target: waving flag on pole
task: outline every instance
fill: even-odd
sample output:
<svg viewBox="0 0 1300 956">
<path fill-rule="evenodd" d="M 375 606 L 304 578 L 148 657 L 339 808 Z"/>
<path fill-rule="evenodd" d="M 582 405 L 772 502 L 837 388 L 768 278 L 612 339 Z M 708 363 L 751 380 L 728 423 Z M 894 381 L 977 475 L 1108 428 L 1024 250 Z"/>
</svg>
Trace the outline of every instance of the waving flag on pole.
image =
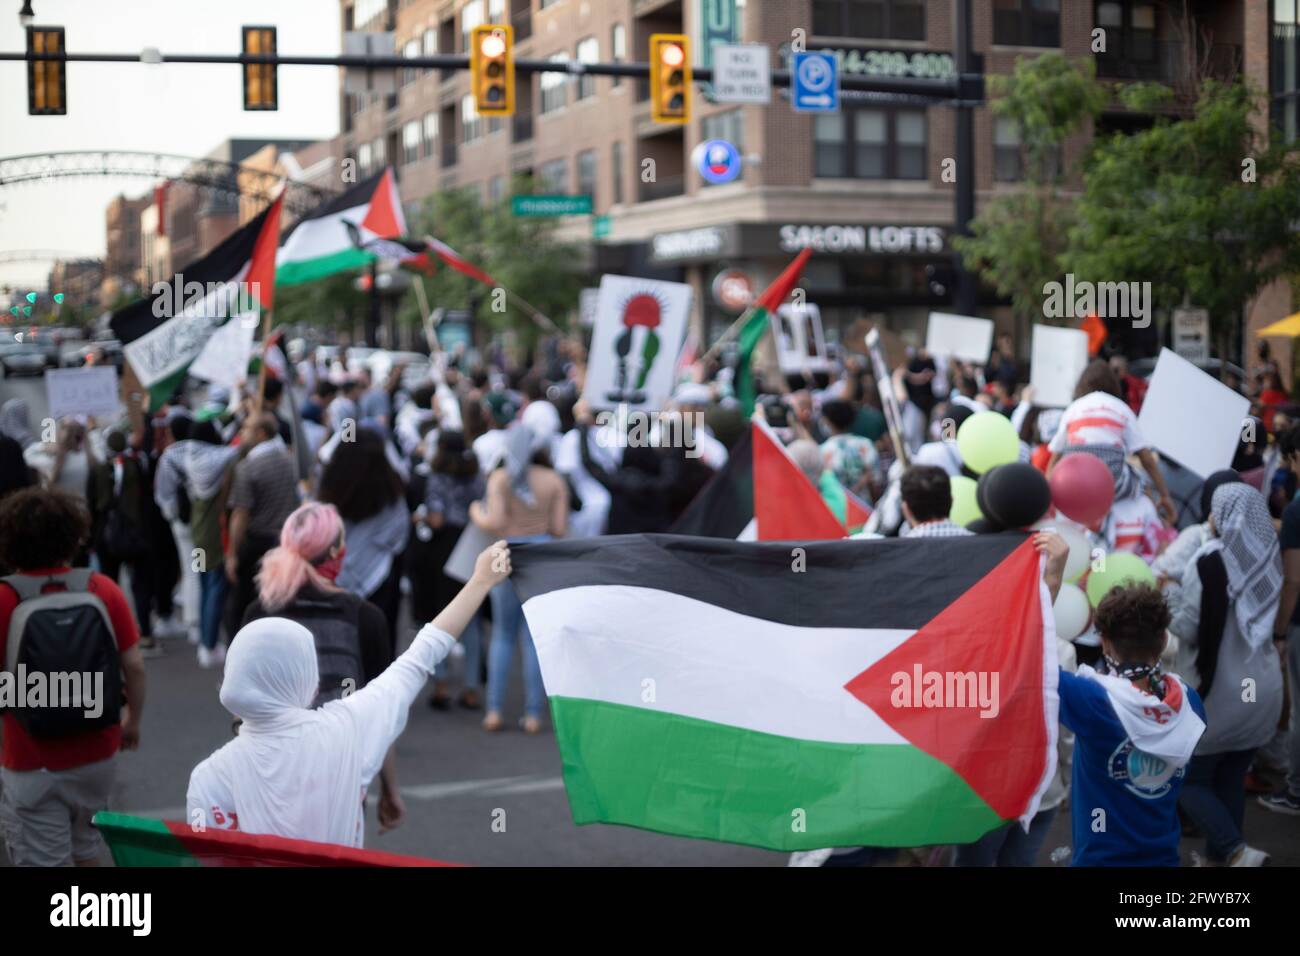
<svg viewBox="0 0 1300 956">
<path fill-rule="evenodd" d="M 298 222 L 288 234 L 276 257 L 276 283 L 282 285 L 294 285 L 317 280 L 342 272 L 356 270 L 369 264 L 376 256 L 352 240 L 349 225 L 358 230 L 363 241 L 401 236 L 406 233 L 406 225 L 392 169 L 388 167 L 323 204 Z"/>
<path fill-rule="evenodd" d="M 233 320 L 257 325 L 262 310 L 269 310 L 273 303 L 276 255 L 283 193 L 268 208 L 202 258 L 184 267 L 170 282 L 157 282 L 150 296 L 114 312 L 109 325 L 124 347 L 124 353 L 142 386 L 150 392 L 151 408 L 166 402 L 216 330 Z"/>
<path fill-rule="evenodd" d="M 805 248 L 759 297 L 751 308 L 750 315 L 739 331 L 739 347 L 735 383 L 735 389 L 743 414 L 749 416 L 753 410 L 756 394 L 752 371 L 750 367 L 753 353 L 769 326 L 770 319 L 790 295 L 800 278 L 802 271 L 812 252 L 811 248 Z"/>
<path fill-rule="evenodd" d="M 657 535 L 628 535 L 512 546 L 513 580 L 534 638 L 562 759 L 565 784 L 575 824 L 608 823 L 786 851 L 843 846 L 909 846 L 971 842 L 1008 821 L 1031 819 L 1055 769 L 1058 666 L 1050 601 L 1030 539 L 1020 533 L 949 538 L 805 543 L 794 560 L 790 545 Z"/>
</svg>

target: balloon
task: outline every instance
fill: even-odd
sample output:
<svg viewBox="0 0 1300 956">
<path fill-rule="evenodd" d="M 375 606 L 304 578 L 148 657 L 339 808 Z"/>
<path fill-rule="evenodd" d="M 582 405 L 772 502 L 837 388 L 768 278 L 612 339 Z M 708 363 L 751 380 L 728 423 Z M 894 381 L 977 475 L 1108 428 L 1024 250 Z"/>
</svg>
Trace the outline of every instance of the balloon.
<svg viewBox="0 0 1300 956">
<path fill-rule="evenodd" d="M 977 473 L 983 473 L 997 466 L 1017 461 L 1019 457 L 1020 444 L 1018 435 L 1007 417 L 995 412 L 975 413 L 959 426 L 957 437 L 958 450 L 965 465 Z"/>
<path fill-rule="evenodd" d="M 1057 533 L 1061 535 L 1069 547 L 1069 552 L 1063 574 L 1063 580 L 1070 583 L 1077 582 L 1088 569 L 1091 558 L 1091 544 L 1082 530 L 1069 525 L 1062 524 L 1057 527 Z"/>
<path fill-rule="evenodd" d="M 977 482 L 967 476 L 950 476 L 950 485 L 952 496 L 952 504 L 949 517 L 951 521 L 964 527 L 983 516 L 976 501 Z"/>
<path fill-rule="evenodd" d="M 980 534 L 997 533 L 1005 530 L 1004 527 L 991 519 L 986 517 L 981 517 L 966 525 L 966 529 L 976 534 Z"/>
<path fill-rule="evenodd" d="M 1060 459 L 1050 475 L 1050 484 L 1053 503 L 1061 513 L 1081 524 L 1091 526 L 1106 516 L 1113 503 L 1115 487 L 1109 468 L 1096 456 L 1085 453 L 1074 453 Z"/>
<path fill-rule="evenodd" d="M 983 512 L 997 522 L 1007 527 L 1024 528 L 1039 520 L 1051 507 L 1051 490 L 1044 475 L 1029 464 L 1016 462 L 995 467 L 979 479 L 979 493 L 977 500 Z"/>
<path fill-rule="evenodd" d="M 1139 556 L 1125 552 L 1115 552 L 1105 555 L 1101 570 L 1094 570 L 1089 574 L 1086 584 L 1087 596 L 1093 607 L 1097 607 L 1106 594 L 1113 588 L 1125 583 L 1139 583 L 1154 587 L 1156 583 L 1155 576 L 1148 564 Z"/>
<path fill-rule="evenodd" d="M 1084 632 L 1088 626 L 1091 610 L 1088 599 L 1080 588 L 1074 584 L 1062 583 L 1053 607 L 1053 613 L 1058 638 L 1069 641 L 1074 639 Z"/>
</svg>

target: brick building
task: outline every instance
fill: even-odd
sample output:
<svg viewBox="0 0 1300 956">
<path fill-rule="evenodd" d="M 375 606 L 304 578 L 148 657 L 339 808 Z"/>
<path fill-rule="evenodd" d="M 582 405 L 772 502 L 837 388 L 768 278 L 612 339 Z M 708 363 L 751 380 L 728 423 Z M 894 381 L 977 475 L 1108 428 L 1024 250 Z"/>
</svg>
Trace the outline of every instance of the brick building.
<svg viewBox="0 0 1300 956">
<path fill-rule="evenodd" d="M 141 214 L 150 203 L 149 198 L 130 199 L 120 194 L 110 202 L 106 212 L 106 249 L 103 280 L 99 294 L 100 307 L 107 309 L 121 296 L 135 296 L 141 288 Z"/>
</svg>

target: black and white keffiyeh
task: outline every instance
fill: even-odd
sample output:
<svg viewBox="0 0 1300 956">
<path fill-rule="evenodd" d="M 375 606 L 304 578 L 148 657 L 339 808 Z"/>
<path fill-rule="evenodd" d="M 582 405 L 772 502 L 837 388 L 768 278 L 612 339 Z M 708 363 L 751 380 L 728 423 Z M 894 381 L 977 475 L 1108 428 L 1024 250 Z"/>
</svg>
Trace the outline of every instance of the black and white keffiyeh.
<svg viewBox="0 0 1300 956">
<path fill-rule="evenodd" d="M 1222 543 L 1222 556 L 1227 575 L 1228 596 L 1242 634 L 1252 647 L 1260 647 L 1270 639 L 1283 582 L 1280 549 L 1265 500 L 1261 493 L 1244 483 L 1227 483 L 1214 490 L 1211 503 L 1211 512 L 1217 537 Z"/>
</svg>

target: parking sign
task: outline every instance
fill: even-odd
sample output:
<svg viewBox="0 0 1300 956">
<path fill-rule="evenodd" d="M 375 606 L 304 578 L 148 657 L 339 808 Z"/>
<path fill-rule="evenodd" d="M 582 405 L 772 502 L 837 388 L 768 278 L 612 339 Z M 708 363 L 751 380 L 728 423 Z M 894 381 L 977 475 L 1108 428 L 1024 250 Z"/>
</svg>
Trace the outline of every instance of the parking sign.
<svg viewBox="0 0 1300 956">
<path fill-rule="evenodd" d="M 811 52 L 793 53 L 791 57 L 791 99 L 794 110 L 804 112 L 837 112 L 839 108 L 839 82 L 837 61 L 831 52 Z"/>
</svg>

